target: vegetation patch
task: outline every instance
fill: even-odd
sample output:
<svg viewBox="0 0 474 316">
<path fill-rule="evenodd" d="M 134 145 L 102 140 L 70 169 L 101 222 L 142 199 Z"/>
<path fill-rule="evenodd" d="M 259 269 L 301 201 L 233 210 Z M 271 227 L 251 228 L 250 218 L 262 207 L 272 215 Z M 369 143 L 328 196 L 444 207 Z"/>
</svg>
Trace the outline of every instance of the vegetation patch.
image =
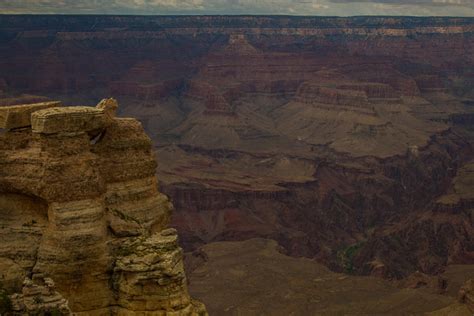
<svg viewBox="0 0 474 316">
<path fill-rule="evenodd" d="M 345 273 L 352 274 L 354 273 L 354 265 L 353 260 L 356 255 L 365 244 L 365 241 L 362 241 L 355 244 L 349 246 L 339 251 L 337 255 L 341 266 L 343 269 Z"/>
</svg>

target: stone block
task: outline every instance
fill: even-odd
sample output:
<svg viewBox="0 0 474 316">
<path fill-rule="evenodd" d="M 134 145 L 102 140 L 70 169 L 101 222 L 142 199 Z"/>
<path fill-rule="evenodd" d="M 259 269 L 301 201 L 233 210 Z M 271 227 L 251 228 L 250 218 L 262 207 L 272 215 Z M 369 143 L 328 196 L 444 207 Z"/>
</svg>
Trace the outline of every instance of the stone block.
<svg viewBox="0 0 474 316">
<path fill-rule="evenodd" d="M 105 110 L 92 107 L 80 106 L 56 108 L 42 110 L 35 112 L 31 115 L 31 119 L 33 132 L 44 134 L 67 133 L 74 133 L 87 132 L 102 129 L 107 125 L 106 118 L 104 111 Z"/>
<path fill-rule="evenodd" d="M 61 106 L 61 102 L 57 101 L 50 102 L 46 102 L 31 104 L 8 106 L 0 107 L 0 128 L 7 129 L 11 129 L 31 126 L 31 114 L 37 111 L 45 109 L 53 108 Z"/>
</svg>

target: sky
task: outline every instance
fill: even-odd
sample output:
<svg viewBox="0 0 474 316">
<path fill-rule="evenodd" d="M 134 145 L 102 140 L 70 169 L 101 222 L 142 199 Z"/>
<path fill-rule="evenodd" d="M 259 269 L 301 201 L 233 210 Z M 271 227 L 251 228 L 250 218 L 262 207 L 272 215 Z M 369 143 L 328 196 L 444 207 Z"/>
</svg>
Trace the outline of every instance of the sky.
<svg viewBox="0 0 474 316">
<path fill-rule="evenodd" d="M 158 15 L 173 14 L 271 14 L 298 15 L 334 16 L 373 15 L 400 15 L 423 16 L 469 16 L 474 17 L 474 0 L 0 0 L 0 13 L 5 14 L 90 14 L 154 14 Z"/>
</svg>

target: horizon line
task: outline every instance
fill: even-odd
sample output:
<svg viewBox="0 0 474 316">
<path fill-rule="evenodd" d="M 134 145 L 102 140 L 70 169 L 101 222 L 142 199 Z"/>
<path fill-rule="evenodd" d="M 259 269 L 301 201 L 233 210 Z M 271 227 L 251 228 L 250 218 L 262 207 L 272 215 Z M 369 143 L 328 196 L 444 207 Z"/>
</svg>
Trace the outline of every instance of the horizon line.
<svg viewBox="0 0 474 316">
<path fill-rule="evenodd" d="M 437 15 L 364 15 L 304 15 L 282 14 L 188 14 L 190 13 L 182 14 L 134 14 L 112 13 L 0 13 L 0 16 L 104 16 L 143 17 L 290 17 L 313 18 L 346 18 L 369 17 L 379 17 L 402 18 L 453 18 L 474 19 L 474 16 Z"/>
</svg>

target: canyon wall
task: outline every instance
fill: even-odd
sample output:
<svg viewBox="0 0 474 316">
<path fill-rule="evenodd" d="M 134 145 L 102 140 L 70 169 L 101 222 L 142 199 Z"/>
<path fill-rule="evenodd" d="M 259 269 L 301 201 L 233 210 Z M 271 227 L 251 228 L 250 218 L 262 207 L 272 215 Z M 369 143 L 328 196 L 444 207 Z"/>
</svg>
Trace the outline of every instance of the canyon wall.
<svg viewBox="0 0 474 316">
<path fill-rule="evenodd" d="M 315 258 L 334 270 L 360 274 L 372 274 L 392 278 L 402 278 L 416 271 L 436 274 L 452 263 L 473 263 L 472 198 L 457 191 L 461 182 L 469 190 L 474 190 L 466 179 L 466 169 L 474 157 L 472 125 L 474 97 L 474 18 L 366 17 L 340 18 L 310 17 L 220 17 L 42 16 L 0 16 L 0 97 L 8 105 L 16 98 L 36 98 L 40 95 L 72 104 L 96 102 L 105 94 L 117 96 L 121 104 L 120 113 L 138 118 L 151 138 L 160 161 L 157 170 L 163 192 L 171 197 L 176 207 L 170 223 L 182 233 L 181 245 L 191 251 L 209 242 L 263 237 L 277 240 L 289 255 Z"/>
</svg>

